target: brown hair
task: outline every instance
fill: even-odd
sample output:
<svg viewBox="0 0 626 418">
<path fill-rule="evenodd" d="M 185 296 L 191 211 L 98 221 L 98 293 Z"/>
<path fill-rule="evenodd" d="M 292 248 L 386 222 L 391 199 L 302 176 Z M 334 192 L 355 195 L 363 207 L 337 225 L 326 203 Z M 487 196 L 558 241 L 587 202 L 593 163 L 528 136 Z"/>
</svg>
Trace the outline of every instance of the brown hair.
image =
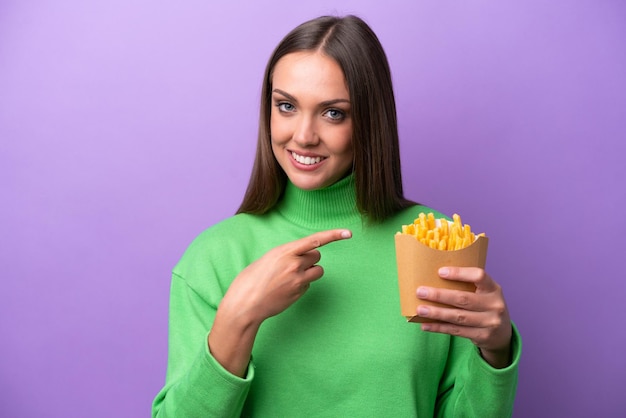
<svg viewBox="0 0 626 418">
<path fill-rule="evenodd" d="M 390 71 L 386 55 L 376 35 L 362 19 L 350 15 L 343 17 L 323 16 L 303 23 L 290 32 L 275 49 L 266 67 L 262 90 L 257 151 L 248 187 L 238 213 L 262 214 L 271 209 L 280 198 L 284 190 L 287 178 L 272 152 L 270 136 L 270 123 L 272 80 L 274 66 L 284 56 L 292 52 L 318 50 L 338 63 L 344 74 L 351 102 L 351 113 L 353 126 L 352 141 L 354 157 L 353 167 L 358 210 L 373 222 L 381 221 L 400 210 L 415 203 L 404 198 L 402 186 L 396 111 Z"/>
</svg>

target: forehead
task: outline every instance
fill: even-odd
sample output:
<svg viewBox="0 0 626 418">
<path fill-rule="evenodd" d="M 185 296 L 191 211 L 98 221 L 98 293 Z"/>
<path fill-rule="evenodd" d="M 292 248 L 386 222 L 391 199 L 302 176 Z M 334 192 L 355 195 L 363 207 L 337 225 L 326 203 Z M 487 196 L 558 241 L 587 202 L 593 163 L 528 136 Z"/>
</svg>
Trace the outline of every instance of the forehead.
<svg viewBox="0 0 626 418">
<path fill-rule="evenodd" d="M 278 61 L 274 68 L 272 79 L 273 88 L 280 89 L 292 94 L 332 95 L 334 99 L 339 98 L 348 99 L 349 97 L 344 75 L 338 63 L 333 59 L 319 52 L 314 51 L 293 52 L 284 56 Z"/>
</svg>

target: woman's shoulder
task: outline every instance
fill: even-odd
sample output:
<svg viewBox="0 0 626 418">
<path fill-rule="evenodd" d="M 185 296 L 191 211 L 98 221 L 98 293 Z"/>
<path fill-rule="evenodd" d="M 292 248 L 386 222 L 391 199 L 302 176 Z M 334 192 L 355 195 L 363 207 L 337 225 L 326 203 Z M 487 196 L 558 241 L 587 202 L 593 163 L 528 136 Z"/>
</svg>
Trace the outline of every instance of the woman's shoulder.
<svg viewBox="0 0 626 418">
<path fill-rule="evenodd" d="M 193 281 L 197 278 L 210 276 L 211 271 L 219 265 L 223 268 L 236 264 L 239 258 L 248 256 L 254 249 L 253 241 L 250 237 L 251 233 L 262 220 L 262 215 L 237 214 L 211 225 L 198 234 L 186 248 L 174 268 L 174 272 L 179 276 L 184 277 L 189 281 Z"/>
<path fill-rule="evenodd" d="M 206 249 L 218 246 L 221 247 L 231 242 L 239 240 L 242 236 L 246 236 L 253 227 L 261 221 L 262 216 L 246 214 L 236 214 L 236 215 L 226 218 L 208 227 L 198 234 L 188 247 L 188 251 L 198 248 Z"/>
</svg>

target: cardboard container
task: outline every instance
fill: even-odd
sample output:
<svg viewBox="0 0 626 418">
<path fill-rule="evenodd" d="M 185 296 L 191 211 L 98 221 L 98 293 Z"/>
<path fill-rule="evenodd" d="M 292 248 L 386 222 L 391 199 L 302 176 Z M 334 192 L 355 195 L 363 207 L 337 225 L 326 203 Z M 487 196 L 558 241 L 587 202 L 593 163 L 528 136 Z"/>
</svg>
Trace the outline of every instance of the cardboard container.
<svg viewBox="0 0 626 418">
<path fill-rule="evenodd" d="M 395 237 L 395 242 L 401 310 L 401 314 L 406 317 L 409 322 L 433 322 L 433 320 L 417 316 L 417 305 L 441 306 L 445 305 L 434 302 L 418 299 L 416 293 L 417 288 L 422 285 L 432 287 L 470 291 L 475 292 L 475 284 L 441 279 L 438 274 L 438 268 L 446 266 L 471 267 L 485 268 L 488 243 L 488 237 L 480 236 L 469 246 L 459 250 L 449 251 L 432 249 L 417 240 L 414 236 L 397 233 Z"/>
</svg>

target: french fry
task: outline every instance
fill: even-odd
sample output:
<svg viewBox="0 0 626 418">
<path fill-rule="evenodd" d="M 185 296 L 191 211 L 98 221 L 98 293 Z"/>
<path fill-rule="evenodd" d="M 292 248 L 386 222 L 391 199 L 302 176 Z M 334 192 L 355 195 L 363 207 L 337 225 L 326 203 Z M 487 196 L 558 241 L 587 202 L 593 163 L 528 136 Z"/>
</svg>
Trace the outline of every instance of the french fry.
<svg viewBox="0 0 626 418">
<path fill-rule="evenodd" d="M 454 213 L 451 222 L 444 218 L 436 219 L 431 211 L 429 214 L 420 213 L 413 224 L 402 226 L 402 234 L 413 235 L 418 241 L 431 248 L 444 251 L 453 251 L 468 247 L 476 240 L 478 236 L 484 236 L 484 233 L 476 235 L 471 229 L 470 224 L 463 224 L 460 215 Z"/>
<path fill-rule="evenodd" d="M 436 226 L 434 215 L 431 211 L 430 213 L 427 214 L 427 225 L 429 229 L 434 230 Z"/>
<path fill-rule="evenodd" d="M 456 226 L 460 228 L 462 227 L 462 223 L 461 220 L 460 215 L 456 214 L 453 214 L 453 221 L 455 225 Z"/>
<path fill-rule="evenodd" d="M 419 216 L 419 225 L 423 228 L 427 229 L 426 217 L 424 213 L 420 213 Z"/>
<path fill-rule="evenodd" d="M 441 219 L 440 222 L 441 226 L 440 226 L 443 236 L 447 236 L 449 233 L 449 226 L 448 222 L 443 219 Z"/>
</svg>

